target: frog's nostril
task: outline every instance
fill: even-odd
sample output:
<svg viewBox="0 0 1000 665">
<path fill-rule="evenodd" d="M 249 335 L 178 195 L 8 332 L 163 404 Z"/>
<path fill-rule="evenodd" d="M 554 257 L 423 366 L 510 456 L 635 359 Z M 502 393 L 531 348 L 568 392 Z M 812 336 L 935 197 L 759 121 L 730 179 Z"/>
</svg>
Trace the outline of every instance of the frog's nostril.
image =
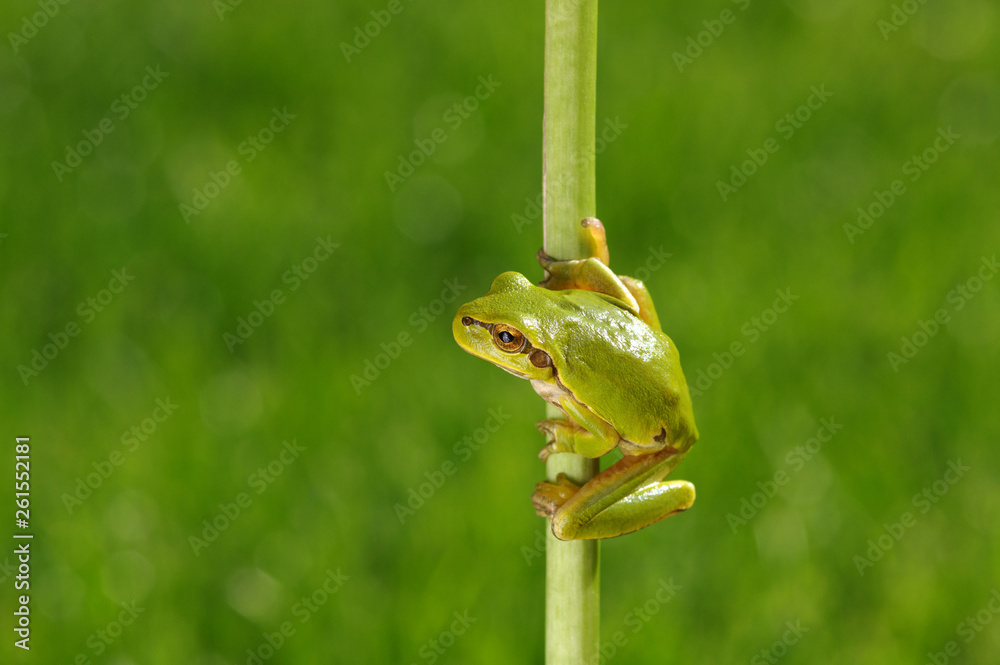
<svg viewBox="0 0 1000 665">
<path fill-rule="evenodd" d="M 471 325 L 474 321 L 471 317 L 467 316 L 466 316 L 462 318 L 462 324 L 466 326 L 467 326 Z"/>
</svg>

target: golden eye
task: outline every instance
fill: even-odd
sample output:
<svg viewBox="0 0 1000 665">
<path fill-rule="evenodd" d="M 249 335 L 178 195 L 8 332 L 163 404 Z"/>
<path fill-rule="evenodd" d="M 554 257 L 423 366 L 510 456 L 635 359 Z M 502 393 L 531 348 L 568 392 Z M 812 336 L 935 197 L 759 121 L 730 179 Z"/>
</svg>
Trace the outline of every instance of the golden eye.
<svg viewBox="0 0 1000 665">
<path fill-rule="evenodd" d="M 522 333 L 516 329 L 505 324 L 494 324 L 492 332 L 494 343 L 502 350 L 509 353 L 517 353 L 521 351 L 525 343 L 525 339 Z"/>
</svg>

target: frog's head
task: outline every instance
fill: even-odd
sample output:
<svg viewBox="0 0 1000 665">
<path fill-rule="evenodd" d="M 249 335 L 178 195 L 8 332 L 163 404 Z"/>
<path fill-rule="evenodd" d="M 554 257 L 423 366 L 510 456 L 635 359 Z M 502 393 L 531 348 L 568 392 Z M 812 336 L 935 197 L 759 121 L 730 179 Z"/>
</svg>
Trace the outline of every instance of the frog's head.
<svg viewBox="0 0 1000 665">
<path fill-rule="evenodd" d="M 516 376 L 529 379 L 547 379 L 552 376 L 553 368 L 551 326 L 553 308 L 558 306 L 552 298 L 552 292 L 534 285 L 519 272 L 505 272 L 496 278 L 487 294 L 460 307 L 453 322 L 453 334 L 458 344 L 466 351 L 495 364 Z"/>
</svg>

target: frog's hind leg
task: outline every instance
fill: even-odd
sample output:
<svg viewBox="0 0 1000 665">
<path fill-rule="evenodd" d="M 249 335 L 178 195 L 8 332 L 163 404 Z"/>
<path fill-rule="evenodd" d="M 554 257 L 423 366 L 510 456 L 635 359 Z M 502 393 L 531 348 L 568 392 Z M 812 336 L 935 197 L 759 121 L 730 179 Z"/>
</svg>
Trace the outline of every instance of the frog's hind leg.
<svg viewBox="0 0 1000 665">
<path fill-rule="evenodd" d="M 551 512 L 553 533 L 562 540 L 606 538 L 625 534 L 640 529 L 691 507 L 695 498 L 695 487 L 687 481 L 663 481 L 684 456 L 670 446 L 655 453 L 638 456 L 626 456 L 596 476 L 567 499 L 552 501 L 550 483 L 540 483 L 537 492 L 546 495 Z M 560 487 L 560 499 L 565 495 L 565 488 Z"/>
<path fill-rule="evenodd" d="M 641 487 L 631 495 L 612 505 L 586 522 L 579 523 L 574 517 L 568 515 L 561 517 L 557 514 L 556 519 L 553 523 L 553 531 L 557 537 L 563 540 L 608 538 L 632 532 L 686 510 L 692 506 L 695 498 L 695 488 L 690 482 L 682 480 L 653 482 Z"/>
</svg>

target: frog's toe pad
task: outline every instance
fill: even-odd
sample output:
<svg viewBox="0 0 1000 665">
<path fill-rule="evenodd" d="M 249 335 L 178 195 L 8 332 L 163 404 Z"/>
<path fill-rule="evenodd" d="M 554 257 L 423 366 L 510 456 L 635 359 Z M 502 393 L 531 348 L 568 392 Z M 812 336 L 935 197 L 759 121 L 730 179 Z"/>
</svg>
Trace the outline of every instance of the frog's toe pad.
<svg viewBox="0 0 1000 665">
<path fill-rule="evenodd" d="M 561 506 L 567 501 L 579 490 L 578 486 L 567 480 L 564 474 L 560 474 L 556 483 L 541 482 L 536 485 L 536 489 L 531 498 L 537 515 L 545 517 L 552 517 Z"/>
</svg>

